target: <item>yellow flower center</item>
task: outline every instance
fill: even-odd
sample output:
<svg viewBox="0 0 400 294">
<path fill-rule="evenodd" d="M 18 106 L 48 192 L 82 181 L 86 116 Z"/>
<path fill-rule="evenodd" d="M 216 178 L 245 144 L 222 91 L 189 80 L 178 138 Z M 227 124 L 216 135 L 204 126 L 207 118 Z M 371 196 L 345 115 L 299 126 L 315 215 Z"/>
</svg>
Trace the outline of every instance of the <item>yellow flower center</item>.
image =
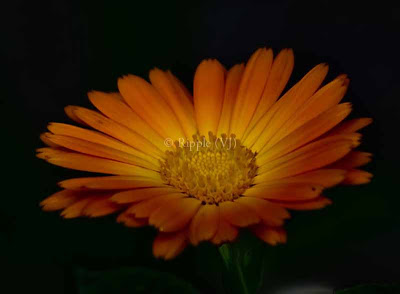
<svg viewBox="0 0 400 294">
<path fill-rule="evenodd" d="M 168 184 L 177 188 L 191 197 L 197 198 L 204 204 L 217 204 L 224 201 L 231 201 L 240 197 L 246 189 L 250 187 L 257 172 L 256 158 L 256 154 L 249 149 L 241 145 L 240 140 L 236 139 L 234 134 L 229 137 L 223 134 L 220 138 L 215 137 L 210 131 L 208 140 L 203 136 L 193 135 L 193 141 L 181 140 L 175 142 L 175 147 L 174 151 L 166 151 L 166 156 L 165 161 L 161 162 L 161 177 Z"/>
</svg>

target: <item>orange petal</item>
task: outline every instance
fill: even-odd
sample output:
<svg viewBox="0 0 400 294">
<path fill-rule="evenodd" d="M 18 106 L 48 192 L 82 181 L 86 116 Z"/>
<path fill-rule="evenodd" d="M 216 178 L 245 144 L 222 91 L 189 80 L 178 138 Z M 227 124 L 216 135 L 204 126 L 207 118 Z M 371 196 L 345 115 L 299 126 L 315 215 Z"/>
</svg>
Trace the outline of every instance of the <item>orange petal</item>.
<svg viewBox="0 0 400 294">
<path fill-rule="evenodd" d="M 283 228 L 279 227 L 274 227 L 266 226 L 262 224 L 261 224 L 250 227 L 251 231 L 259 238 L 265 242 L 271 245 L 276 245 L 279 243 L 286 243 L 287 239 L 287 236 L 286 232 Z"/>
<path fill-rule="evenodd" d="M 148 217 L 155 211 L 160 207 L 167 205 L 169 206 L 172 203 L 176 201 L 181 198 L 186 197 L 184 194 L 180 193 L 173 193 L 175 194 L 170 194 L 162 195 L 143 201 L 137 204 L 132 205 L 131 207 L 127 209 L 127 213 L 132 214 L 139 218 L 146 218 Z"/>
<path fill-rule="evenodd" d="M 279 157 L 308 143 L 322 135 L 339 123 L 351 112 L 351 105 L 348 103 L 344 103 L 333 107 L 313 119 L 312 119 L 278 142 L 272 139 L 260 150 L 260 156 L 265 153 L 263 157 L 265 162 Z"/>
<path fill-rule="evenodd" d="M 153 243 L 153 255 L 158 258 L 163 258 L 166 260 L 172 259 L 174 258 L 183 251 L 187 244 L 187 240 L 184 231 L 178 231 L 180 232 L 166 233 L 159 233 L 155 239 Z"/>
<path fill-rule="evenodd" d="M 217 135 L 221 137 L 221 134 L 225 134 L 230 135 L 230 124 L 232 119 L 233 111 L 236 99 L 239 86 L 244 70 L 244 64 L 239 64 L 232 67 L 228 72 L 226 80 L 225 88 L 224 97 L 221 115 L 218 127 Z"/>
<path fill-rule="evenodd" d="M 345 137 L 339 136 L 332 136 L 309 144 L 297 150 L 263 165 L 259 169 L 258 181 L 269 181 L 296 175 L 323 167 L 345 156 L 352 149 L 353 142 Z"/>
<path fill-rule="evenodd" d="M 110 119 L 95 111 L 87 109 L 82 107 L 74 106 L 70 106 L 75 114 L 82 120 L 93 128 L 98 130 L 115 138 L 131 146 L 148 155 L 158 158 L 163 156 L 163 152 L 148 140 L 135 132 L 124 126 Z"/>
<path fill-rule="evenodd" d="M 180 230 L 184 228 L 190 221 L 194 216 L 200 207 L 201 203 L 198 199 L 185 197 L 187 198 L 180 198 L 174 201 L 169 202 L 167 205 L 160 206 L 155 210 L 151 214 L 149 220 L 149 224 L 153 225 L 159 228 L 160 231 L 167 232 L 171 232 Z"/>
<path fill-rule="evenodd" d="M 150 162 L 134 155 L 117 150 L 100 144 L 93 143 L 88 141 L 75 138 L 67 136 L 59 135 L 54 135 L 49 133 L 45 136 L 47 136 L 48 140 L 58 145 L 69 149 L 75 151 L 86 154 L 91 155 L 122 162 L 139 166 L 157 171 L 159 169 L 158 164 Z"/>
<path fill-rule="evenodd" d="M 273 54 L 271 49 L 262 48 L 257 50 L 251 57 L 246 65 L 246 67 L 242 77 L 236 99 L 230 126 L 230 132 L 235 134 L 240 140 L 252 118 L 263 92 L 271 69 L 273 58 Z"/>
<path fill-rule="evenodd" d="M 318 185 L 322 186 L 326 188 L 334 186 L 342 182 L 345 176 L 346 172 L 345 170 L 337 169 L 320 169 L 313 171 L 304 173 L 296 176 L 284 178 L 282 179 L 265 182 L 260 181 L 260 178 L 255 178 L 254 184 L 283 184 L 298 183 Z"/>
<path fill-rule="evenodd" d="M 127 214 L 126 212 L 122 212 L 117 218 L 117 222 L 119 223 L 123 223 L 125 226 L 130 227 L 135 227 L 133 228 L 145 226 L 148 224 L 147 219 L 143 219 L 137 218 L 131 214 Z"/>
<path fill-rule="evenodd" d="M 353 151 L 338 161 L 334 163 L 329 166 L 331 168 L 346 169 L 350 169 L 362 166 L 370 162 L 372 154 L 367 152 Z"/>
<path fill-rule="evenodd" d="M 149 77 L 152 84 L 160 93 L 174 112 L 178 120 L 184 131 L 187 138 L 191 138 L 193 134 L 197 134 L 197 129 L 194 114 L 194 108 L 184 93 L 181 89 L 178 84 L 174 83 L 170 73 L 164 72 L 158 69 L 153 69 L 155 70 L 150 71 Z"/>
<path fill-rule="evenodd" d="M 75 122 L 81 125 L 88 126 L 85 122 L 80 119 L 74 112 L 72 107 L 68 106 L 67 105 L 64 109 L 65 112 L 67 116 Z"/>
<path fill-rule="evenodd" d="M 119 162 L 81 154 L 62 151 L 49 148 L 42 148 L 38 150 L 37 157 L 45 160 L 52 164 L 67 168 L 84 171 L 111 174 L 121 175 L 142 176 L 146 176 L 154 178 L 158 175 L 156 172 L 136 166 Z"/>
<path fill-rule="evenodd" d="M 134 112 L 123 100 L 122 96 L 118 93 L 107 93 L 96 91 L 92 91 L 88 93 L 89 99 L 95 107 L 105 115 L 111 119 L 121 124 L 145 138 L 149 141 L 153 143 L 156 147 L 162 151 L 164 151 L 168 148 L 163 143 L 164 139 L 147 123 Z"/>
<path fill-rule="evenodd" d="M 216 134 L 220 118 L 224 96 L 225 76 L 225 69 L 217 60 L 213 60 L 203 60 L 197 68 L 194 79 L 193 92 L 194 90 L 194 99 L 195 115 L 200 135 L 206 135 L 210 132 Z"/>
<path fill-rule="evenodd" d="M 288 209 L 295 210 L 314 210 L 323 208 L 326 206 L 331 204 L 333 202 L 329 199 L 321 196 L 315 199 L 308 201 L 285 202 L 272 201 L 275 203 L 279 205 Z"/>
<path fill-rule="evenodd" d="M 93 130 L 89 130 L 74 126 L 60 123 L 50 123 L 47 128 L 54 134 L 72 137 L 75 138 L 106 146 L 110 148 L 118 150 L 122 152 L 128 153 L 146 160 L 153 163 L 157 163 L 157 159 L 154 157 L 145 154 L 135 149 L 128 145 L 109 136 L 99 132 Z"/>
<path fill-rule="evenodd" d="M 157 174 L 152 178 L 140 176 L 115 176 L 97 177 L 77 178 L 65 180 L 58 183 L 61 187 L 66 189 L 79 190 L 120 190 L 137 188 L 150 187 L 156 187 L 163 186 L 161 179 L 157 179 Z"/>
<path fill-rule="evenodd" d="M 145 200 L 162 195 L 169 194 L 177 193 L 180 192 L 176 189 L 171 187 L 166 186 L 164 187 L 160 187 L 142 188 L 125 191 L 117 193 L 112 196 L 111 200 L 117 203 L 123 204 L 128 203 L 136 202 Z"/>
<path fill-rule="evenodd" d="M 372 119 L 370 118 L 356 118 L 358 119 L 353 119 L 345 122 L 339 125 L 326 135 L 333 135 L 349 133 L 353 133 L 367 126 L 372 123 Z"/>
<path fill-rule="evenodd" d="M 106 197 L 104 197 L 91 201 L 84 209 L 84 214 L 90 217 L 98 217 L 107 215 L 115 212 L 121 209 L 121 206 L 118 205 L 110 200 L 110 196 Z"/>
<path fill-rule="evenodd" d="M 215 235 L 211 241 L 216 245 L 220 245 L 221 243 L 234 241 L 238 235 L 238 229 L 229 222 L 222 217 L 220 217 L 218 228 Z"/>
<path fill-rule="evenodd" d="M 64 209 L 61 213 L 61 217 L 62 216 L 65 218 L 74 218 L 86 215 L 84 211 L 86 206 L 92 201 L 91 197 L 87 197 L 83 199 L 78 201 Z"/>
<path fill-rule="evenodd" d="M 282 127 L 267 144 L 272 145 L 306 123 L 332 108 L 338 104 L 343 97 L 347 89 L 349 82 L 346 75 L 341 75 L 334 80 L 323 87 L 307 100 L 304 104 Z"/>
<path fill-rule="evenodd" d="M 47 132 L 40 134 L 40 138 L 44 144 L 45 143 L 48 146 L 54 148 L 58 148 L 59 146 L 48 139 L 49 135 L 51 135 L 51 133 Z"/>
<path fill-rule="evenodd" d="M 284 183 L 280 182 L 276 183 L 272 182 L 273 183 L 268 183 L 256 185 L 252 187 L 245 191 L 244 196 L 265 199 L 272 199 L 284 201 L 290 201 L 303 200 L 310 199 L 318 197 L 322 190 L 322 186 L 315 185 L 308 183 Z"/>
<path fill-rule="evenodd" d="M 141 78 L 133 75 L 128 75 L 118 80 L 118 88 L 124 99 L 131 108 L 146 122 L 153 127 L 156 132 L 164 139 L 169 138 L 176 140 L 180 138 L 184 138 L 184 134 L 181 126 L 173 111 L 165 100 L 153 86 Z"/>
<path fill-rule="evenodd" d="M 265 224 L 276 226 L 279 226 L 283 224 L 284 220 L 290 217 L 289 213 L 283 208 L 266 200 L 258 198 L 248 197 L 241 197 L 235 201 L 244 205 L 250 209 L 260 217 Z"/>
<path fill-rule="evenodd" d="M 260 220 L 259 216 L 256 214 L 249 208 L 243 204 L 236 201 L 227 201 L 219 204 L 221 217 L 223 218 L 234 226 L 243 227 L 258 223 Z"/>
<path fill-rule="evenodd" d="M 168 70 L 167 73 L 169 77 L 171 82 L 173 83 L 175 88 L 177 89 L 180 94 L 180 97 L 182 97 L 182 100 L 181 100 L 184 105 L 185 103 L 185 108 L 189 110 L 189 109 L 193 107 L 193 116 L 194 114 L 193 99 L 192 95 L 182 82 L 176 77 L 172 74 L 172 72 Z M 184 100 L 183 98 L 184 96 L 185 98 Z"/>
<path fill-rule="evenodd" d="M 299 82 L 294 86 L 280 99 L 271 108 L 259 121 L 249 133 L 247 137 L 244 141 L 245 145 L 252 147 L 253 152 L 261 150 L 264 146 L 272 137 L 295 113 L 307 100 L 307 99 L 311 97 L 321 84 L 327 73 L 328 67 L 324 64 L 320 64 L 315 67 Z"/>
<path fill-rule="evenodd" d="M 71 205 L 76 202 L 83 196 L 82 193 L 81 193 L 74 191 L 67 190 L 63 190 L 53 194 L 45 199 L 39 204 L 42 206 L 43 211 L 51 211 L 63 209 Z"/>
<path fill-rule="evenodd" d="M 219 207 L 215 205 L 202 205 L 194 217 L 190 225 L 189 231 L 189 235 L 191 243 L 195 245 L 202 241 L 212 239 L 216 233 L 219 226 L 219 217 L 220 219 L 219 211 Z"/>
<path fill-rule="evenodd" d="M 370 182 L 373 175 L 370 173 L 362 170 L 352 169 L 347 173 L 345 178 L 342 184 L 351 185 L 356 185 L 365 184 Z"/>
<path fill-rule="evenodd" d="M 245 137 L 260 119 L 270 108 L 276 101 L 282 92 L 286 85 L 292 72 L 294 64 L 294 57 L 292 49 L 283 49 L 277 56 L 274 60 L 272 66 L 265 88 L 256 110 L 255 111 L 248 128 L 245 133 Z"/>
</svg>

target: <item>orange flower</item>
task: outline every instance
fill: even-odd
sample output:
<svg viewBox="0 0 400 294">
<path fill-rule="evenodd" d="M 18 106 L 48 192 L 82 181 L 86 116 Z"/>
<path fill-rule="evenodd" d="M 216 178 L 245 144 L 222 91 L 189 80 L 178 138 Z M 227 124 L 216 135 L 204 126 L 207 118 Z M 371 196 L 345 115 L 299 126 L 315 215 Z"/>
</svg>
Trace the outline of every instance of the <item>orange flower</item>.
<svg viewBox="0 0 400 294">
<path fill-rule="evenodd" d="M 246 64 L 235 65 L 228 72 L 217 60 L 205 60 L 198 66 L 194 79 L 194 98 L 171 72 L 155 69 L 150 72 L 150 83 L 132 74 L 118 80 L 119 93 L 105 93 L 94 91 L 87 95 L 99 112 L 75 106 L 66 107 L 67 116 L 84 127 L 80 127 L 59 123 L 49 123 L 48 132 L 41 137 L 49 147 L 38 149 L 38 157 L 53 164 L 72 169 L 107 174 L 109 176 L 68 179 L 59 183 L 63 189 L 41 202 L 44 210 L 62 210 L 61 215 L 66 218 L 83 216 L 96 217 L 118 212 L 117 221 L 130 227 L 153 226 L 160 231 L 153 244 L 153 255 L 167 259 L 173 258 L 183 250 L 188 243 L 195 245 L 205 240 L 218 244 L 235 240 L 240 228 L 247 227 L 262 240 L 273 245 L 287 241 L 282 225 L 289 216 L 288 209 L 299 210 L 319 209 L 332 202 L 321 195 L 322 190 L 340 184 L 360 184 L 369 182 L 372 175 L 357 168 L 370 161 L 370 154 L 352 150 L 359 145 L 360 135 L 358 131 L 372 121 L 368 117 L 341 122 L 351 113 L 351 104 L 340 102 L 345 94 L 349 81 L 345 74 L 320 88 L 329 68 L 323 63 L 315 67 L 280 98 L 293 69 L 294 59 L 292 50 L 284 49 L 273 59 L 272 49 L 258 49 Z"/>
</svg>

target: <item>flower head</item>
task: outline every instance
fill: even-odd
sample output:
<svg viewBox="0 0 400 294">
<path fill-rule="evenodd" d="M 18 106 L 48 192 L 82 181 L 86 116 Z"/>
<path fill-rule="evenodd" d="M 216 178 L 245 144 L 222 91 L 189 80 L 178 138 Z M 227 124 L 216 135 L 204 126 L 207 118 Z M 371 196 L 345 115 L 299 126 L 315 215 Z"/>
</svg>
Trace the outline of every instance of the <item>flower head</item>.
<svg viewBox="0 0 400 294">
<path fill-rule="evenodd" d="M 283 227 L 285 219 L 289 218 L 289 210 L 308 210 L 322 208 L 332 202 L 321 194 L 323 190 L 339 184 L 360 184 L 369 182 L 372 175 L 357 168 L 370 161 L 370 154 L 354 150 L 360 143 L 359 130 L 372 122 L 367 118 L 343 121 L 351 111 L 350 103 L 340 103 L 350 82 L 345 74 L 320 87 L 329 69 L 325 64 L 317 65 L 281 97 L 292 71 L 294 62 L 292 50 L 284 49 L 274 58 L 272 50 L 263 48 L 256 51 L 246 64 L 235 65 L 228 72 L 217 60 L 204 60 L 197 68 L 194 79 L 193 96 L 171 72 L 154 69 L 149 74 L 150 83 L 139 77 L 130 75 L 119 78 L 118 93 L 89 92 L 88 97 L 98 111 L 72 106 L 65 107 L 67 115 L 81 126 L 50 122 L 47 132 L 40 137 L 49 147 L 38 149 L 38 156 L 53 164 L 72 169 L 105 174 L 101 176 L 69 179 L 58 183 L 64 189 L 43 200 L 43 210 L 62 210 L 61 215 L 68 219 L 83 216 L 96 217 L 118 212 L 117 221 L 129 227 L 154 226 L 159 232 L 153 244 L 153 255 L 167 259 L 175 257 L 190 243 L 196 245 L 203 240 L 219 244 L 236 240 L 240 228 L 248 228 L 261 239 L 273 245 L 287 241 Z"/>
</svg>

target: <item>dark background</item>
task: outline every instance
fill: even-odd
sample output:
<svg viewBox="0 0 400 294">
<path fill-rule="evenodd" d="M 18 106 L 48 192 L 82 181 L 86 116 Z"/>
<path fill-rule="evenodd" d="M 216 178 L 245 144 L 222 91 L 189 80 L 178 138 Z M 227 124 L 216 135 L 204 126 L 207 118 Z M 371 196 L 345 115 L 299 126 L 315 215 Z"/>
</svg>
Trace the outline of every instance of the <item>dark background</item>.
<svg viewBox="0 0 400 294">
<path fill-rule="evenodd" d="M 365 130 L 361 149 L 374 153 L 374 161 L 366 168 L 376 176 L 368 186 L 336 188 L 326 193 L 335 201 L 333 205 L 321 211 L 296 213 L 288 223 L 288 245 L 266 248 L 268 260 L 263 291 L 270 293 L 299 293 L 301 287 L 318 287 L 324 289 L 335 289 L 366 283 L 400 282 L 399 193 L 399 151 L 400 101 L 399 65 L 400 10 L 386 1 L 368 2 L 311 1 L 200 1 L 195 3 L 167 1 L 103 1 L 79 2 L 62 0 L 58 1 L 10 1 L 2 4 L 1 29 L 1 83 L 2 187 L 0 212 L 0 264 L 6 275 L 0 275 L 0 293 L 21 293 L 22 289 L 42 293 L 84 293 L 101 272 L 126 266 L 133 267 L 141 273 L 149 269 L 161 274 L 154 281 L 160 281 L 168 273 L 191 284 L 205 294 L 221 286 L 221 263 L 216 248 L 206 244 L 188 249 L 172 263 L 155 260 L 151 254 L 151 241 L 155 234 L 151 228 L 128 229 L 114 223 L 113 218 L 96 219 L 63 220 L 55 213 L 43 213 L 37 203 L 57 190 L 56 181 L 82 174 L 51 166 L 34 157 L 34 149 L 43 146 L 38 138 L 50 121 L 68 121 L 63 113 L 63 107 L 70 104 L 89 106 L 86 92 L 92 89 L 105 91 L 116 90 L 116 80 L 121 75 L 131 73 L 146 77 L 148 71 L 155 66 L 172 70 L 190 89 L 194 70 L 202 58 L 215 57 L 228 67 L 246 60 L 253 51 L 263 45 L 279 50 L 290 46 L 295 52 L 295 69 L 289 84 L 296 82 L 317 63 L 326 62 L 330 64 L 329 80 L 341 73 L 347 73 L 352 81 L 346 98 L 354 104 L 354 116 L 373 117 L 374 123 Z M 135 275 L 130 279 L 140 293 L 150 292 L 154 285 Z"/>
</svg>

